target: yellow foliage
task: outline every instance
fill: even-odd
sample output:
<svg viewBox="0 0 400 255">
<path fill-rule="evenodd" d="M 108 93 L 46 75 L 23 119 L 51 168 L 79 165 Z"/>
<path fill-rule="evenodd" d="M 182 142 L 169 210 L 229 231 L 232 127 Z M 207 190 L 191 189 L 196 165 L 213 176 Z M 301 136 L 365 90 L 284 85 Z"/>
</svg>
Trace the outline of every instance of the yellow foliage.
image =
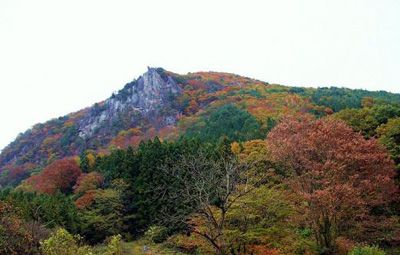
<svg viewBox="0 0 400 255">
<path fill-rule="evenodd" d="M 239 155 L 239 154 L 241 151 L 241 147 L 239 143 L 237 142 L 233 142 L 231 145 L 231 150 L 235 155 Z"/>
<path fill-rule="evenodd" d="M 94 155 L 92 153 L 88 153 L 87 155 L 88 165 L 89 163 L 89 168 L 92 169 L 94 167 L 96 159 Z"/>
</svg>

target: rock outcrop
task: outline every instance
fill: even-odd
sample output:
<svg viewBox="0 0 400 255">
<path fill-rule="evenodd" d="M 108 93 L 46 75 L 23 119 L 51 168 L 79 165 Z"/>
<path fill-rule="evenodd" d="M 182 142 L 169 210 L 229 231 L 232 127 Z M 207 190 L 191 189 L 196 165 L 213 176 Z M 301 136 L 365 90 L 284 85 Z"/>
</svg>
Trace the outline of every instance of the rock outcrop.
<svg viewBox="0 0 400 255">
<path fill-rule="evenodd" d="M 136 80 L 127 84 L 124 88 L 100 105 L 96 104 L 79 123 L 79 136 L 83 138 L 90 138 L 95 132 L 106 132 L 110 130 L 111 126 L 120 124 L 125 127 L 130 126 L 136 126 L 139 124 L 150 123 L 154 126 L 161 127 L 167 125 L 172 125 L 176 123 L 177 110 L 171 107 L 171 100 L 182 93 L 182 89 L 172 77 L 167 75 L 163 69 L 159 68 L 148 68 L 148 71 L 141 76 Z"/>
</svg>

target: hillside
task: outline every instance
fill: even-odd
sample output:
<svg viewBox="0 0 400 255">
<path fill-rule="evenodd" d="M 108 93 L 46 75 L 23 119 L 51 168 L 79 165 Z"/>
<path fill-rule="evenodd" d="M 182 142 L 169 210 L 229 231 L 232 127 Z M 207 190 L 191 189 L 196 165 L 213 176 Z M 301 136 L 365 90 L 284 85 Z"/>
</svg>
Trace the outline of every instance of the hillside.
<svg viewBox="0 0 400 255">
<path fill-rule="evenodd" d="M 400 95 L 382 91 L 376 92 L 333 87 L 316 89 L 282 86 L 227 73 L 201 72 L 179 75 L 160 68 L 149 68 L 147 72 L 107 99 L 92 106 L 33 127 L 5 148 L 0 156 L 0 254 L 90 254 L 103 255 L 120 254 L 204 254 L 307 255 L 400 254 L 400 208 L 399 204 L 400 162 Z"/>
<path fill-rule="evenodd" d="M 317 89 L 289 87 L 268 83 L 228 73 L 202 72 L 179 75 L 160 68 L 149 68 L 147 72 L 135 80 L 125 85 L 120 91 L 109 98 L 92 106 L 47 122 L 34 125 L 31 129 L 22 134 L 2 151 L 0 158 L 1 185 L 15 184 L 55 160 L 69 156 L 78 155 L 87 150 L 99 151 L 105 153 L 111 148 L 125 148 L 138 145 L 140 141 L 158 137 L 162 139 L 175 139 L 189 131 L 193 136 L 196 132 L 195 128 L 205 126 L 204 118 L 222 106 L 232 104 L 254 116 L 258 122 L 257 127 L 260 131 L 259 138 L 264 137 L 266 133 L 282 115 L 306 112 L 321 116 L 347 108 L 361 108 L 362 98 L 369 97 L 393 103 L 400 103 L 400 95 L 384 92 L 374 92 L 336 88 L 323 88 Z"/>
</svg>

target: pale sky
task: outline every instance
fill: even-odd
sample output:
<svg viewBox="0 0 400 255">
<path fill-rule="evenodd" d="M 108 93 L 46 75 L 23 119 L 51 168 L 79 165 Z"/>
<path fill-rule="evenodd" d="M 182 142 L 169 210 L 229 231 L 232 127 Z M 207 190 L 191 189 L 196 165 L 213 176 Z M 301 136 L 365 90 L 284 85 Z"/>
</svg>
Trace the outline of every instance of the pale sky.
<svg viewBox="0 0 400 255">
<path fill-rule="evenodd" d="M 1 149 L 19 134 L 37 123 L 75 111 L 107 98 L 125 84 L 146 71 L 147 66 L 162 67 L 173 72 L 182 73 L 213 70 L 235 73 L 273 83 L 301 86 L 339 86 L 400 92 L 400 0 L 369 0 L 277 0 L 273 1 L 261 0 L 167 0 L 132 0 L 128 1 L 106 0 L 0 0 L 0 114 L 1 118 L 0 139 Z"/>
</svg>

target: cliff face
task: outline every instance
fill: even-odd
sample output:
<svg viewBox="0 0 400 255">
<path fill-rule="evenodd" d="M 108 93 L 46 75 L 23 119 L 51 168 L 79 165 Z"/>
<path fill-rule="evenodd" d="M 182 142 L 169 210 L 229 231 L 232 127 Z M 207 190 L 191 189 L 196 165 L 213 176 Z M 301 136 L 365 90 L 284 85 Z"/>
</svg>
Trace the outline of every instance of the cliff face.
<svg viewBox="0 0 400 255">
<path fill-rule="evenodd" d="M 106 100 L 101 106 L 95 105 L 93 109 L 86 114 L 79 123 L 79 137 L 86 139 L 91 138 L 96 132 L 107 132 L 113 129 L 113 126 L 121 125 L 125 128 L 131 126 L 144 125 L 149 124 L 158 128 L 168 125 L 172 125 L 176 123 L 176 116 L 179 110 L 171 108 L 171 101 L 182 93 L 182 90 L 175 80 L 170 76 L 166 75 L 162 69 L 149 68 L 148 71 L 136 80 L 128 84 L 117 94 Z"/>
</svg>

